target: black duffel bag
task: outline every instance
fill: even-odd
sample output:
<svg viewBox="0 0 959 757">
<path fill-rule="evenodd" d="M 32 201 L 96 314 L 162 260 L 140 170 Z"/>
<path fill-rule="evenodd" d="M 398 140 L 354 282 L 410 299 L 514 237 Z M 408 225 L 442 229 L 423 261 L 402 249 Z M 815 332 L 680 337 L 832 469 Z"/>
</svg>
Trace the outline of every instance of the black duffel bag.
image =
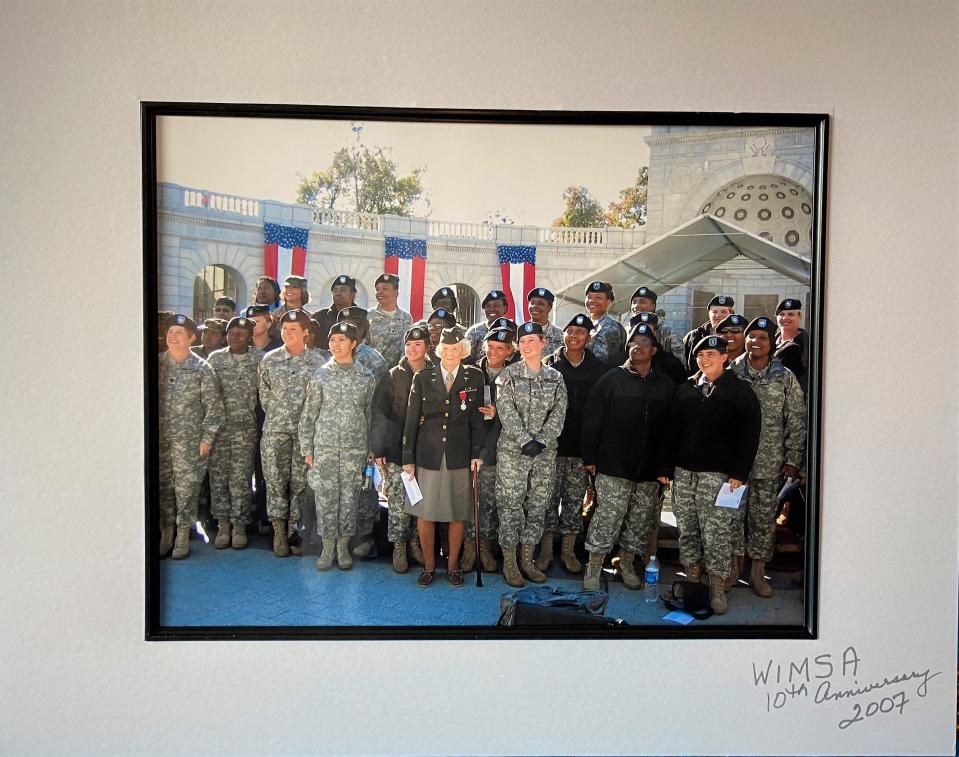
<svg viewBox="0 0 959 757">
<path fill-rule="evenodd" d="M 604 626 L 626 626 L 622 620 L 607 618 L 603 614 L 608 602 L 608 593 L 601 591 L 586 591 L 570 592 L 546 585 L 529 587 L 503 595 L 500 603 L 501 613 L 497 626 L 515 627 L 583 625 Z"/>
</svg>

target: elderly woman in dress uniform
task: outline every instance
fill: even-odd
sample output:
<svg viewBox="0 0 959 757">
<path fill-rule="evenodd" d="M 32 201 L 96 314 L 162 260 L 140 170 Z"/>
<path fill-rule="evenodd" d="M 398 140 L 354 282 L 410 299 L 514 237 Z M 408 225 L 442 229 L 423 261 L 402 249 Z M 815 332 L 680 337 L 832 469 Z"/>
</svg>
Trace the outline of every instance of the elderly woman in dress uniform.
<svg viewBox="0 0 959 757">
<path fill-rule="evenodd" d="M 542 365 L 542 355 L 546 344 L 541 324 L 530 321 L 520 326 L 518 344 L 522 360 L 506 367 L 497 378 L 497 410 L 502 426 L 497 452 L 497 475 L 496 498 L 500 524 L 499 539 L 504 558 L 504 577 L 510 586 L 519 587 L 525 585 L 517 563 L 516 549 L 522 544 L 521 563 L 523 571 L 532 582 L 543 583 L 547 576 L 533 564 L 533 551 L 542 538 L 547 504 L 551 496 L 559 436 L 564 426 L 567 403 L 567 392 L 562 375 L 553 368 Z"/>
<path fill-rule="evenodd" d="M 461 363 L 471 351 L 462 326 L 455 325 L 443 330 L 434 365 L 417 372 L 413 379 L 405 423 L 403 446 L 403 468 L 407 475 L 415 475 L 423 496 L 422 500 L 406 507 L 406 512 L 417 517 L 417 527 L 424 556 L 424 568 L 417 580 L 418 587 L 427 588 L 432 584 L 435 572 L 435 523 L 449 522 L 448 580 L 455 588 L 463 585 L 462 571 L 458 565 L 466 521 L 472 514 L 471 470 L 478 471 L 482 465 L 481 454 L 484 431 L 482 414 L 484 376 L 479 369 Z"/>
</svg>

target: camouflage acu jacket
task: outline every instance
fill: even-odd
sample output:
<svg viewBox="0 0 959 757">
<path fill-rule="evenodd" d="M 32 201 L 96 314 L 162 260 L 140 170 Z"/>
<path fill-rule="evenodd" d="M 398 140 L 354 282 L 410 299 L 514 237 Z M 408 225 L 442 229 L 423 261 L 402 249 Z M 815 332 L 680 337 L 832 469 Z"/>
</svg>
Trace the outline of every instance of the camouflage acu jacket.
<svg viewBox="0 0 959 757">
<path fill-rule="evenodd" d="M 250 347 L 245 354 L 232 354 L 228 347 L 213 352 L 208 361 L 219 382 L 227 419 L 224 427 L 229 429 L 256 428 L 256 407 L 259 387 L 258 368 L 264 354 Z"/>
<path fill-rule="evenodd" d="M 502 425 L 499 444 L 521 447 L 533 439 L 556 450 L 558 438 L 563 429 L 567 405 L 567 393 L 562 375 L 553 368 L 544 365 L 537 374 L 532 374 L 524 362 L 518 362 L 505 367 L 496 379 L 497 395 L 497 411 Z"/>
<path fill-rule="evenodd" d="M 262 359 L 259 370 L 259 398 L 265 414 L 264 432 L 279 432 L 296 433 L 300 415 L 306 396 L 306 387 L 314 373 L 322 363 L 324 354 L 320 351 L 307 349 L 301 355 L 293 356 L 284 346 L 265 354 Z"/>
<path fill-rule="evenodd" d="M 408 313 L 399 308 L 391 312 L 384 311 L 378 306 L 368 312 L 369 328 L 368 342 L 370 346 L 379 352 L 387 363 L 387 370 L 397 365 L 404 354 L 404 334 L 412 325 L 412 316 Z"/>
<path fill-rule="evenodd" d="M 330 360 L 316 371 L 308 385 L 306 399 L 298 424 L 298 442 L 301 455 L 314 455 L 317 448 L 326 447 L 367 451 L 374 386 L 374 378 L 356 363 L 342 365 Z"/>
<path fill-rule="evenodd" d="M 172 444 L 185 444 L 198 446 L 201 442 L 213 444 L 218 431 L 224 422 L 225 411 L 218 381 L 210 364 L 191 351 L 182 363 L 177 363 L 167 351 L 159 355 L 159 414 L 160 438 Z"/>
</svg>

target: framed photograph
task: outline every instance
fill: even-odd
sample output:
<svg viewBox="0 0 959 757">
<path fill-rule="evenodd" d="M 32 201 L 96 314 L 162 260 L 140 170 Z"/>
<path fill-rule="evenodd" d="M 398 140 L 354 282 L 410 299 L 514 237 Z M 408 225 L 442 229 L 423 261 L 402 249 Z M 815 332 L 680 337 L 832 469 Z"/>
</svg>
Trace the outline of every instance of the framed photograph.
<svg viewBox="0 0 959 757">
<path fill-rule="evenodd" d="M 817 637 L 824 238 L 828 116 L 816 114 L 447 110 L 149 102 L 141 104 L 143 147 L 146 639 Z"/>
</svg>

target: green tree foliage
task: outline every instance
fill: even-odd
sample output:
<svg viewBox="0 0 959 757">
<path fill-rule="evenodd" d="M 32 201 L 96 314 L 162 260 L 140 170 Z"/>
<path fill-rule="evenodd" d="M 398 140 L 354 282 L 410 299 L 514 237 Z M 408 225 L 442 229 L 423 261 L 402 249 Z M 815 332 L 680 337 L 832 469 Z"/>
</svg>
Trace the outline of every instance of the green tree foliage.
<svg viewBox="0 0 959 757">
<path fill-rule="evenodd" d="M 422 167 L 414 168 L 407 176 L 398 176 L 396 163 L 389 157 L 389 148 L 371 147 L 360 144 L 338 149 L 327 171 L 315 171 L 308 177 L 301 176 L 297 196 L 298 202 L 321 208 L 335 208 L 359 212 L 381 214 L 412 215 L 413 206 L 424 197 L 425 192 L 421 179 L 426 169 Z"/>
<path fill-rule="evenodd" d="M 612 227 L 631 228 L 646 224 L 648 180 L 648 167 L 641 167 L 638 172 L 637 178 L 634 184 L 619 192 L 619 201 L 610 203 L 609 209 L 605 215 L 607 224 Z"/>
<path fill-rule="evenodd" d="M 551 224 L 555 227 L 595 227 L 607 225 L 601 204 L 593 197 L 585 186 L 571 185 L 564 191 L 563 196 L 565 203 L 564 213 Z"/>
</svg>

